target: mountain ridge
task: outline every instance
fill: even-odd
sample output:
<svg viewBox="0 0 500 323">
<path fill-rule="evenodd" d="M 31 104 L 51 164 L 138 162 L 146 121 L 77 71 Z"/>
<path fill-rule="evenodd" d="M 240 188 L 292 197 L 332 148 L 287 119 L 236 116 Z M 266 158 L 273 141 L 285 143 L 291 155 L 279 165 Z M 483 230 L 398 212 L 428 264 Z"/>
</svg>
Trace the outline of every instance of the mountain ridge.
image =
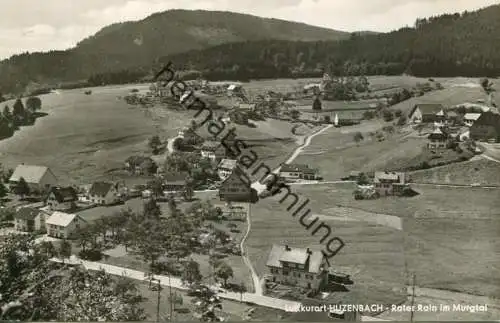
<svg viewBox="0 0 500 323">
<path fill-rule="evenodd" d="M 350 33 L 274 18 L 264 18 L 252 15 L 225 11 L 191 10 L 175 9 L 153 14 L 141 20 L 116 23 L 104 27 L 93 35 L 79 41 L 75 47 L 67 50 L 27 53 L 12 56 L 0 62 L 0 75 L 4 76 L 0 82 L 0 87 L 3 92 L 18 90 L 30 82 L 47 82 L 85 79 L 96 73 L 106 72 L 150 66 L 162 56 L 234 42 L 262 40 L 267 39 L 316 41 L 321 40 L 338 40 L 348 38 Z M 14 78 L 18 84 L 14 84 L 5 78 Z"/>
</svg>

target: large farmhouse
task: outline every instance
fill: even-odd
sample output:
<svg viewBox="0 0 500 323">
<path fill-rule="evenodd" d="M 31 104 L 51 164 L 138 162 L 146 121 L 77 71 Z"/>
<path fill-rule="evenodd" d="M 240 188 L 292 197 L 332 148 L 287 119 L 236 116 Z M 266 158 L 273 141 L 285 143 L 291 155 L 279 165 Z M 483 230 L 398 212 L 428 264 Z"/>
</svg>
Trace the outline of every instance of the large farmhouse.
<svg viewBox="0 0 500 323">
<path fill-rule="evenodd" d="M 269 269 L 272 281 L 280 284 L 297 286 L 317 291 L 322 285 L 328 282 L 328 270 L 325 257 L 321 251 L 313 251 L 308 248 L 292 248 L 287 245 L 273 245 L 266 264 Z"/>
<path fill-rule="evenodd" d="M 470 128 L 470 135 L 471 139 L 481 141 L 487 141 L 500 142 L 500 114 L 489 111 L 488 112 L 482 113 L 480 117 L 476 120 Z"/>
<path fill-rule="evenodd" d="M 44 166 L 28 165 L 21 164 L 17 166 L 9 180 L 9 184 L 11 188 L 15 187 L 22 177 L 28 185 L 31 192 L 40 193 L 48 191 L 51 186 L 55 186 L 57 183 L 57 179 L 53 173 L 49 168 Z"/>
<path fill-rule="evenodd" d="M 446 119 L 446 115 L 443 104 L 418 104 L 414 106 L 409 115 L 409 119 L 410 123 L 433 123 L 435 122 L 440 123 Z"/>
</svg>

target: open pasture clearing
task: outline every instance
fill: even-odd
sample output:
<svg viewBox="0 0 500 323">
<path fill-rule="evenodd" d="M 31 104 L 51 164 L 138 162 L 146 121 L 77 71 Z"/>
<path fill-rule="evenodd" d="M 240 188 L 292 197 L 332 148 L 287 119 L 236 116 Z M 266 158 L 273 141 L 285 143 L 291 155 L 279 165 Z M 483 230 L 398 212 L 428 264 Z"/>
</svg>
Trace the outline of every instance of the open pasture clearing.
<svg viewBox="0 0 500 323">
<path fill-rule="evenodd" d="M 433 153 L 426 148 L 426 137 L 413 136 L 411 130 L 406 130 L 392 134 L 384 134 L 386 139 L 380 142 L 370 135 L 383 127 L 384 123 L 378 120 L 366 121 L 359 125 L 339 128 L 331 128 L 319 135 L 305 151 L 302 155 L 297 158 L 296 162 L 306 164 L 318 169 L 325 180 L 337 180 L 348 175 L 350 171 L 361 171 L 365 172 L 403 170 L 420 168 L 425 161 L 432 167 L 441 163 L 457 162 L 472 157 L 470 151 L 465 151 L 460 154 L 450 149 Z M 354 140 L 354 134 L 359 131 L 365 138 L 357 144 Z"/>
<path fill-rule="evenodd" d="M 338 236 L 347 244 L 336 256 L 330 259 L 333 268 L 351 275 L 355 283 L 354 290 L 363 289 L 369 290 L 371 286 L 375 287 L 379 292 L 371 298 L 373 302 L 384 302 L 392 291 L 400 291 L 405 284 L 404 269 L 403 237 L 401 231 L 372 223 L 359 221 L 328 220 L 324 218 L 319 222 L 323 221 L 332 227 L 332 236 Z M 289 244 L 289 246 L 322 250 L 325 248 L 320 242 L 324 229 L 319 232 L 314 236 L 310 235 L 313 229 L 308 231 L 299 223 L 299 219 L 292 217 L 291 212 L 286 210 L 291 198 L 281 204 L 277 201 L 280 199 L 275 197 L 262 200 L 252 206 L 251 213 L 252 228 L 247 241 L 248 254 L 260 277 L 268 273 L 265 264 L 272 244 Z M 332 201 L 332 187 L 318 186 L 302 193 L 304 199 L 308 197 L 311 201 L 309 205 L 313 214 L 332 214 L 331 209 L 334 205 Z"/>
<path fill-rule="evenodd" d="M 392 234 L 398 236 L 390 243 L 387 236 L 372 235 L 374 248 L 378 248 L 378 252 L 363 255 L 362 262 L 366 266 L 367 276 L 371 275 L 383 281 L 386 273 L 376 270 L 370 263 L 377 256 L 395 248 L 391 243 L 405 246 L 402 252 L 409 272 L 415 272 L 418 286 L 450 290 L 486 296 L 499 297 L 500 293 L 497 287 L 499 283 L 500 271 L 498 264 L 498 252 L 500 245 L 497 238 L 500 233 L 500 202 L 498 198 L 500 190 L 496 189 L 466 188 L 435 188 L 427 186 L 412 185 L 421 195 L 411 198 L 386 197 L 375 200 L 355 201 L 352 195 L 354 184 L 329 185 L 293 187 L 294 191 L 299 193 L 311 200 L 310 206 L 313 213 L 325 214 L 335 205 L 356 210 L 399 216 L 402 220 L 403 230 Z M 253 212 L 255 218 L 255 214 L 267 213 L 269 220 L 265 224 L 270 228 L 283 226 L 272 231 L 268 238 L 268 244 L 275 240 L 274 236 L 286 227 L 295 225 L 298 231 L 290 231 L 295 236 L 305 237 L 314 241 L 320 240 L 310 236 L 301 225 L 284 210 L 287 205 L 285 201 L 282 205 L 276 202 L 266 205 L 263 202 L 272 203 L 263 200 L 260 213 Z M 345 221 L 344 223 L 332 222 L 335 234 L 346 241 L 346 247 L 334 259 L 333 263 L 343 265 L 344 256 L 354 248 L 354 252 L 363 253 L 362 249 L 371 250 L 359 242 L 368 233 L 361 222 Z M 263 247 L 266 238 L 263 233 L 257 240 L 252 234 L 266 226 L 259 226 L 258 218 L 253 223 L 249 242 L 258 240 Z M 282 220 L 274 224 L 274 220 L 279 213 L 273 209 L 282 209 L 285 213 Z M 345 227 L 349 225 L 356 234 L 351 237 Z M 379 226 L 377 233 L 390 229 Z M 300 238 L 296 243 L 302 243 L 307 240 Z M 356 262 L 351 259 L 351 266 Z M 287 241 L 284 235 L 281 240 Z M 404 269 L 398 267 L 403 274 Z M 290 241 L 297 240 L 291 237 Z"/>
<path fill-rule="evenodd" d="M 132 155 L 148 152 L 147 141 L 150 136 L 157 134 L 164 138 L 174 134 L 175 122 L 181 121 L 183 114 L 178 114 L 168 120 L 168 127 L 162 130 L 156 129 L 153 120 L 140 108 L 130 106 L 116 96 L 126 96 L 131 86 L 107 87 L 92 88 L 92 95 L 85 95 L 83 89 L 65 90 L 41 96 L 43 106 L 41 111 L 49 113 L 45 117 L 38 119 L 34 125 L 16 132 L 13 137 L 0 141 L 0 153 L 3 163 L 12 168 L 21 163 L 43 165 L 50 167 L 62 183 L 89 183 L 96 179 L 107 178 L 106 171 L 122 167 L 125 159 Z M 2 102 L 1 109 L 6 104 Z"/>
<path fill-rule="evenodd" d="M 446 109 L 464 103 L 473 103 L 479 100 L 486 100 L 486 95 L 480 87 L 473 87 L 474 83 L 470 84 L 464 83 L 453 83 L 447 84 L 443 84 L 444 88 L 445 89 L 429 92 L 422 96 L 418 97 L 414 97 L 390 107 L 394 110 L 400 109 L 404 114 L 409 114 L 411 110 L 416 104 L 435 103 L 442 104 Z"/>
<path fill-rule="evenodd" d="M 369 136 L 368 132 L 374 132 L 382 128 L 383 122 L 371 121 L 359 125 L 339 128 L 331 128 L 316 137 L 312 142 L 294 162 L 307 164 L 314 168 L 318 168 L 321 175 L 326 180 L 338 180 L 343 177 L 349 175 L 349 171 L 365 171 L 365 172 L 395 168 L 399 168 L 409 164 L 415 158 L 421 155 L 423 146 L 425 145 L 425 139 L 405 137 L 405 134 L 396 134 L 388 136 L 386 140 L 379 142 Z M 363 134 L 364 140 L 358 144 L 354 141 L 354 134 L 359 131 Z M 322 153 L 315 154 L 317 151 Z"/>
<path fill-rule="evenodd" d="M 500 185 L 500 163 L 488 160 L 478 156 L 479 157 L 468 161 L 446 165 L 429 169 L 411 172 L 411 177 L 414 182 L 429 183 L 443 183 L 465 185 L 476 183 L 486 186 L 491 185 Z"/>
</svg>

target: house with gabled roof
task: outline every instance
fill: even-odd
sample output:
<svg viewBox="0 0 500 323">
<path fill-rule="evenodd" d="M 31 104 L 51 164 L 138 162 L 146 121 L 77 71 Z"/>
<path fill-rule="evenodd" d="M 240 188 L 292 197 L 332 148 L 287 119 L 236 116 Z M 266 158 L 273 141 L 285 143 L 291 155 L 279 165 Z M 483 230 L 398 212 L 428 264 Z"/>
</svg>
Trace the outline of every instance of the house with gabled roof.
<svg viewBox="0 0 500 323">
<path fill-rule="evenodd" d="M 74 209 L 78 200 L 78 196 L 76 190 L 72 187 L 64 187 L 54 186 L 51 187 L 47 196 L 45 200 L 46 205 L 48 206 L 50 210 L 67 211 Z"/>
<path fill-rule="evenodd" d="M 466 113 L 463 118 L 465 126 L 471 127 L 474 123 L 481 115 L 481 113 Z"/>
<path fill-rule="evenodd" d="M 470 128 L 470 136 L 473 140 L 486 141 L 496 142 L 500 142 L 500 114 L 492 111 L 488 111 L 481 114 L 481 115 L 474 123 Z"/>
<path fill-rule="evenodd" d="M 213 141 L 207 140 L 209 141 L 206 141 L 202 144 L 200 152 L 202 157 L 211 159 L 213 161 L 219 160 L 225 157 L 226 155 L 226 149 L 222 144 L 221 142 L 217 141 Z"/>
<path fill-rule="evenodd" d="M 280 169 L 279 176 L 289 181 L 293 181 L 301 179 L 308 180 L 315 180 L 320 179 L 319 172 L 317 169 L 310 168 L 308 165 L 302 164 L 283 164 Z"/>
<path fill-rule="evenodd" d="M 268 256 L 266 264 L 270 273 L 270 280 L 276 283 L 305 288 L 316 291 L 318 291 L 322 285 L 328 283 L 328 267 L 326 259 L 321 251 L 314 251 L 308 248 L 293 248 L 287 245 L 280 245 L 274 244 Z"/>
<path fill-rule="evenodd" d="M 51 186 L 55 186 L 57 183 L 57 178 L 49 168 L 45 166 L 29 165 L 22 164 L 18 165 L 9 179 L 9 185 L 11 188 L 15 187 L 22 177 L 25 180 L 29 187 L 31 192 L 39 193 L 46 192 Z"/>
<path fill-rule="evenodd" d="M 118 203 L 121 199 L 118 189 L 118 185 L 113 183 L 107 182 L 94 182 L 90 188 L 88 194 L 88 198 L 92 203 L 102 205 L 110 205 Z"/>
<path fill-rule="evenodd" d="M 74 235 L 80 228 L 84 227 L 87 223 L 82 217 L 77 214 L 71 214 L 58 211 L 54 211 L 46 220 L 46 227 L 47 235 L 51 237 L 63 239 L 68 239 L 74 237 Z"/>
<path fill-rule="evenodd" d="M 221 180 L 225 180 L 233 171 L 237 165 L 238 164 L 237 160 L 233 159 L 222 159 L 218 166 L 217 167 L 218 174 Z"/>
<path fill-rule="evenodd" d="M 252 202 L 255 198 L 254 194 L 256 194 L 251 187 L 251 182 L 247 175 L 240 167 L 236 166 L 230 176 L 227 177 L 221 184 L 219 188 L 219 195 L 220 199 L 229 202 Z"/>
<path fill-rule="evenodd" d="M 149 157 L 136 155 L 128 157 L 125 162 L 125 167 L 130 173 L 138 175 L 150 175 L 155 174 L 157 170 L 157 166 L 153 159 Z"/>
<path fill-rule="evenodd" d="M 17 231 L 30 232 L 45 230 L 45 221 L 46 213 L 39 209 L 31 207 L 19 207 L 14 215 L 14 227 Z"/>
<path fill-rule="evenodd" d="M 162 177 L 164 182 L 163 186 L 165 191 L 171 193 L 182 193 L 186 190 L 187 186 L 187 181 L 189 176 L 189 172 L 167 172 L 162 175 Z"/>
<path fill-rule="evenodd" d="M 446 119 L 446 112 L 442 104 L 436 104 L 422 103 L 420 104 L 416 104 L 410 112 L 409 115 L 409 119 L 410 123 L 432 123 L 436 122 L 441 123 Z"/>
<path fill-rule="evenodd" d="M 428 138 L 427 147 L 429 149 L 447 149 L 449 146 L 449 137 L 447 133 L 443 131 L 438 127 L 436 127 L 433 132 L 429 134 L 427 140 Z"/>
<path fill-rule="evenodd" d="M 405 188 L 409 188 L 409 178 L 408 174 L 401 172 L 387 172 L 377 171 L 374 175 L 374 186 L 376 191 L 380 196 L 395 195 L 402 195 Z"/>
</svg>

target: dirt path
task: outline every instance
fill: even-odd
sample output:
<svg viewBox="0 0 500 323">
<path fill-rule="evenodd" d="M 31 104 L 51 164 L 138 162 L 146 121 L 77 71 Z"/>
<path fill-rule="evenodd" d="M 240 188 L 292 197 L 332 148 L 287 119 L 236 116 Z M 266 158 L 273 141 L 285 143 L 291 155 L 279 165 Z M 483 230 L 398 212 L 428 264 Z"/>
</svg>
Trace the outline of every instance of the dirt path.
<svg viewBox="0 0 500 323">
<path fill-rule="evenodd" d="M 244 244 L 250 232 L 251 228 L 251 204 L 249 203 L 247 210 L 247 230 L 240 243 L 240 247 L 242 255 L 243 260 L 245 264 L 251 272 L 254 288 L 254 294 L 259 295 L 263 295 L 262 285 L 261 281 L 254 268 L 250 260 L 247 255 Z"/>
</svg>

